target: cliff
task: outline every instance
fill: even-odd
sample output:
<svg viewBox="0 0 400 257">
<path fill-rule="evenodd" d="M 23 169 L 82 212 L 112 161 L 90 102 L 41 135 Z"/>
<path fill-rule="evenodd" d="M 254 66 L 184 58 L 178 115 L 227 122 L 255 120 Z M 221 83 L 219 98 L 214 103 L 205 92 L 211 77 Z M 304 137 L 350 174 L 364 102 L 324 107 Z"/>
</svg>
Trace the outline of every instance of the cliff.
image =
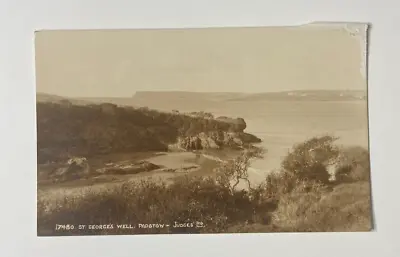
<svg viewBox="0 0 400 257">
<path fill-rule="evenodd" d="M 178 145 L 186 150 L 211 148 L 218 149 L 225 147 L 232 147 L 236 148 L 260 140 L 243 132 L 247 125 L 242 118 L 232 119 L 217 119 L 151 110 L 146 108 L 120 107 L 109 103 L 82 105 L 42 102 L 37 102 L 37 137 L 38 163 L 43 163 L 64 160 L 72 156 L 82 156 L 89 157 L 95 155 L 122 152 L 165 151 L 172 145 Z M 200 139 L 201 143 L 192 143 Z"/>
<path fill-rule="evenodd" d="M 202 132 L 198 134 L 193 136 L 189 136 L 179 137 L 176 144 L 170 146 L 171 149 L 175 147 L 179 149 L 190 150 L 216 149 L 230 148 L 231 149 L 241 149 L 253 143 L 258 143 L 262 141 L 253 135 L 242 132 L 240 132 L 210 131 L 212 132 Z"/>
</svg>

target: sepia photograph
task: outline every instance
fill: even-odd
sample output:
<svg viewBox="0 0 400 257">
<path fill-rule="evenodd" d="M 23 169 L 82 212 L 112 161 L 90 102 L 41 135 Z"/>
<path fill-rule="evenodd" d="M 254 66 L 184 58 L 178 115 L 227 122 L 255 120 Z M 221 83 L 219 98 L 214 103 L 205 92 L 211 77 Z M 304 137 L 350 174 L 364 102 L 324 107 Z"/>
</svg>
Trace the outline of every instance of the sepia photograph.
<svg viewBox="0 0 400 257">
<path fill-rule="evenodd" d="M 371 195 L 368 113 L 367 74 L 368 25 L 363 23 L 311 23 L 299 26 L 216 28 L 92 30 L 41 30 L 35 32 L 37 151 L 37 236 L 54 236 L 235 233 L 334 232 L 372 231 L 373 227 Z"/>
</svg>

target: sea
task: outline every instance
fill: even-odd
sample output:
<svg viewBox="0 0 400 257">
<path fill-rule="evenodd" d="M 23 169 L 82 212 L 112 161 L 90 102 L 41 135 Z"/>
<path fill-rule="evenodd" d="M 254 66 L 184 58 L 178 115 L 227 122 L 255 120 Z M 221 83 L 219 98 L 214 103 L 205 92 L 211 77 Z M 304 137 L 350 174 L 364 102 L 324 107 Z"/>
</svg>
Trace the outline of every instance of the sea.
<svg viewBox="0 0 400 257">
<path fill-rule="evenodd" d="M 208 102 L 207 104 L 197 103 L 189 103 L 185 101 L 177 101 L 166 103 L 159 102 L 153 106 L 148 107 L 164 110 L 178 109 L 181 112 L 201 111 L 210 112 L 215 116 L 242 117 L 246 122 L 247 126 L 245 132 L 253 134 L 262 139 L 260 145 L 267 151 L 263 159 L 253 161 L 251 165 L 251 180 L 255 182 L 262 180 L 268 172 L 279 169 L 283 159 L 294 145 L 316 136 L 329 135 L 338 137 L 337 144 L 343 146 L 360 146 L 368 148 L 368 109 L 366 100 L 329 101 L 307 100 L 281 100 L 279 101 L 222 101 Z"/>
</svg>

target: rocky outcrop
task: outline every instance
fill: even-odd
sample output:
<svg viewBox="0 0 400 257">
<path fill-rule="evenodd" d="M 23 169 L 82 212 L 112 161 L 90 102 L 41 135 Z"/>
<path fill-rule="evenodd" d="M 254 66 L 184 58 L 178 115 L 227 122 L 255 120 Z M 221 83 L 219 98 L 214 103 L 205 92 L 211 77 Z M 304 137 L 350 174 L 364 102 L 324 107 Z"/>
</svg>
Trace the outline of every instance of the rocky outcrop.
<svg viewBox="0 0 400 257">
<path fill-rule="evenodd" d="M 133 162 L 127 161 L 123 161 L 125 162 L 115 163 L 110 163 L 106 164 L 106 167 L 99 169 L 96 170 L 97 173 L 104 174 L 112 174 L 119 175 L 132 174 L 136 174 L 142 172 L 148 172 L 160 168 L 160 166 L 154 164 L 146 161 L 142 161 L 131 163 Z"/>
<path fill-rule="evenodd" d="M 163 168 L 159 170 L 159 172 L 176 173 L 189 173 L 197 170 L 200 169 L 200 165 L 183 165 L 179 168 Z"/>
<path fill-rule="evenodd" d="M 66 164 L 53 170 L 49 175 L 49 178 L 53 180 L 58 182 L 77 179 L 81 178 L 90 174 L 90 167 L 86 158 L 84 157 L 76 157 L 69 159 Z"/>
<path fill-rule="evenodd" d="M 261 143 L 262 141 L 261 139 L 252 134 L 246 133 L 242 132 L 244 133 L 239 133 L 238 135 L 242 141 L 248 144 L 252 144 Z"/>
<path fill-rule="evenodd" d="M 215 131 L 211 132 L 202 132 L 197 135 L 193 136 L 180 137 L 176 145 L 179 149 L 190 150 L 215 149 L 220 149 L 226 147 L 233 149 L 239 149 L 243 147 L 253 143 L 258 143 L 262 141 L 258 138 L 249 134 L 241 132 L 232 132 Z"/>
<path fill-rule="evenodd" d="M 231 118 L 223 116 L 221 116 L 216 119 L 216 120 L 232 124 L 234 125 L 232 128 L 232 130 L 237 132 L 241 131 L 242 132 L 246 129 L 247 125 L 244 119 L 242 118 Z"/>
</svg>

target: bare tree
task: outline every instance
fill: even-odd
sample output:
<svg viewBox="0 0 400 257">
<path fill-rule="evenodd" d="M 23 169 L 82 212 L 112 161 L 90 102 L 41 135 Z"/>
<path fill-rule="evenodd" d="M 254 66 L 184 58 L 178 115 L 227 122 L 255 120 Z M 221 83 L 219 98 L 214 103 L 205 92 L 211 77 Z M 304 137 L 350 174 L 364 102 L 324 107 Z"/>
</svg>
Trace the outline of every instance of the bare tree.
<svg viewBox="0 0 400 257">
<path fill-rule="evenodd" d="M 248 170 L 250 166 L 252 159 L 259 158 L 263 158 L 264 150 L 260 148 L 253 147 L 246 149 L 236 158 L 225 163 L 218 169 L 217 174 L 217 182 L 225 187 L 229 188 L 231 192 L 234 192 L 240 181 L 244 181 L 248 186 L 249 190 L 253 190 L 252 189 L 251 183 L 249 179 L 249 174 Z"/>
</svg>

